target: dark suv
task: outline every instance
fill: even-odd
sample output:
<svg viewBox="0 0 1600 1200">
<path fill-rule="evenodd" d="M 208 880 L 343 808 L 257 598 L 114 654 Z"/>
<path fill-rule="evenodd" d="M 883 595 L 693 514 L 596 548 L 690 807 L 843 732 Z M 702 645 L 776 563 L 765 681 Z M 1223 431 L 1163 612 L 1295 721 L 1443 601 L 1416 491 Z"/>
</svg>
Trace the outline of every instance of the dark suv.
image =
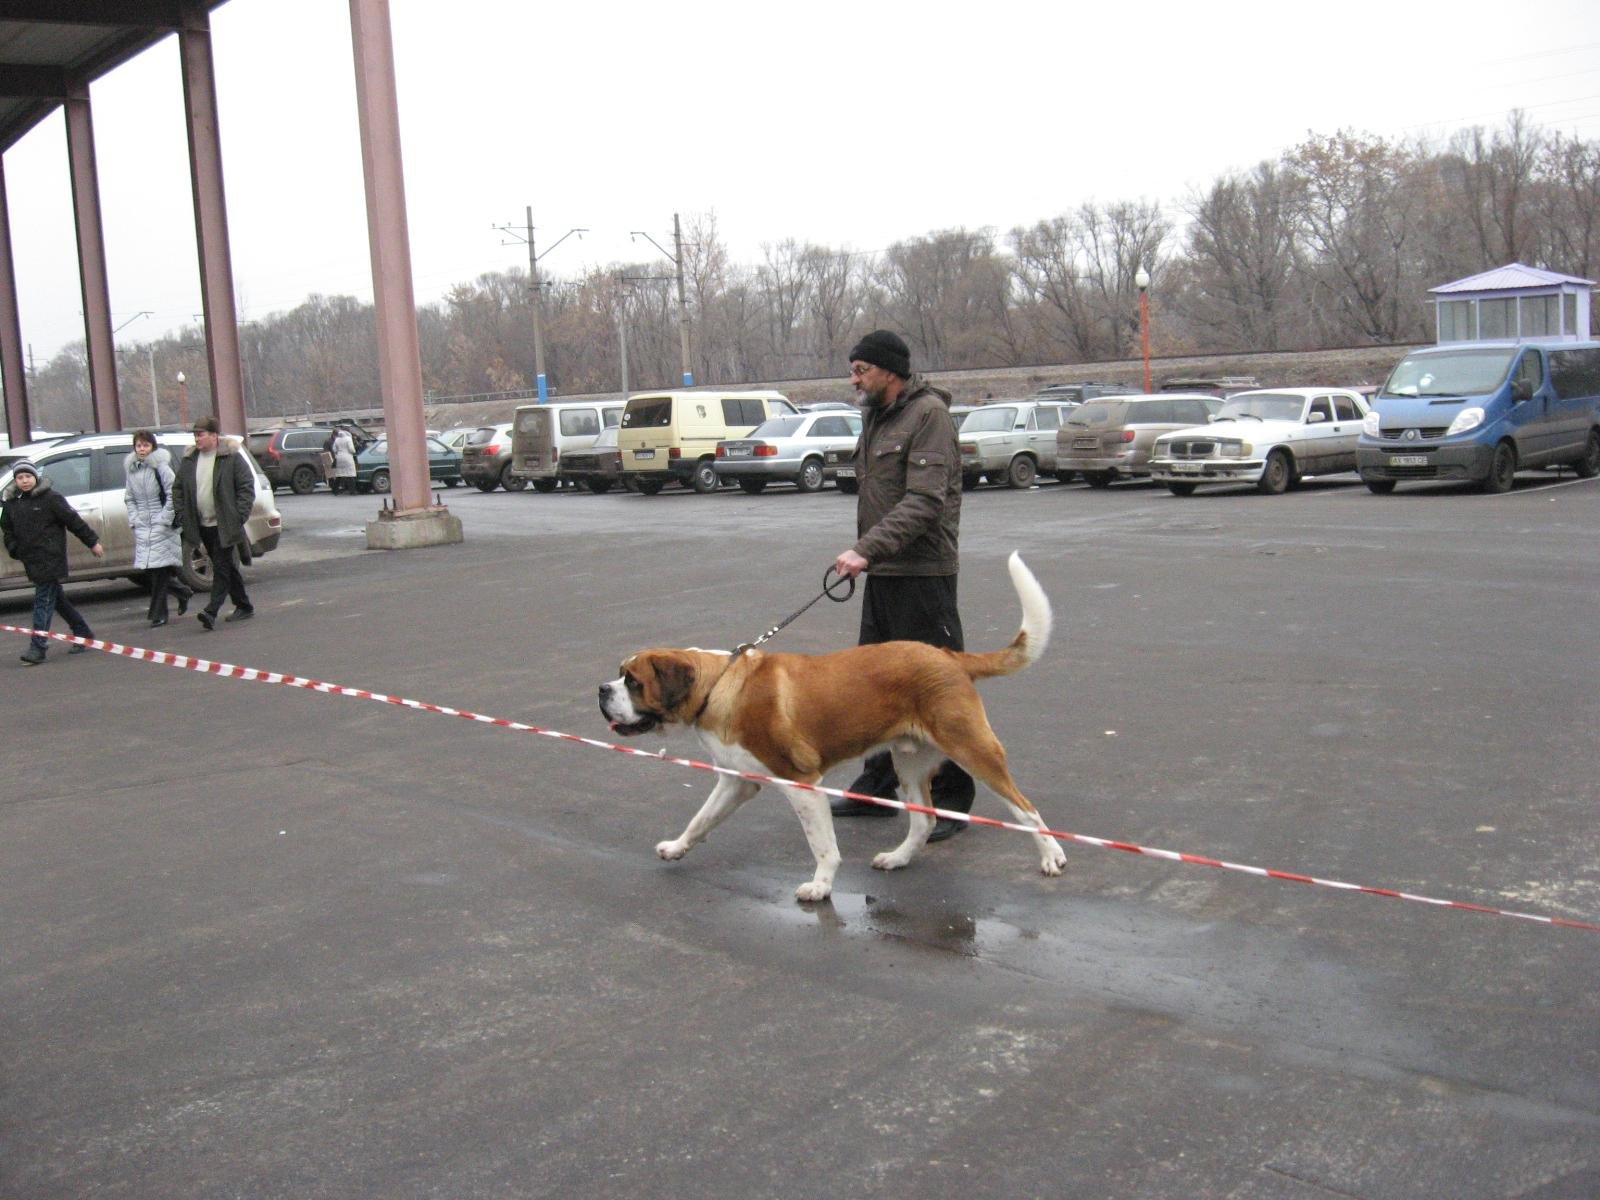
<svg viewBox="0 0 1600 1200">
<path fill-rule="evenodd" d="M 288 487 L 296 494 L 310 494 L 319 482 L 327 483 L 328 463 L 324 456 L 325 447 L 334 432 L 335 426 L 296 426 L 251 432 L 247 446 L 274 488 Z M 344 425 L 352 434 L 357 452 L 373 440 L 369 434 L 353 426 Z"/>
</svg>

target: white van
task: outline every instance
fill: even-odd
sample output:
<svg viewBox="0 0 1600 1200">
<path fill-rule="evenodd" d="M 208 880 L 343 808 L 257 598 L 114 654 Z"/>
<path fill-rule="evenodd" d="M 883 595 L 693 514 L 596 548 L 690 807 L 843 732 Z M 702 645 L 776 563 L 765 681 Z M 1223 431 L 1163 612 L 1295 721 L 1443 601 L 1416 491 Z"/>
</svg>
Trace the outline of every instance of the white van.
<svg viewBox="0 0 1600 1200">
<path fill-rule="evenodd" d="M 771 417 L 796 414 L 797 410 L 781 393 L 770 390 L 744 391 L 673 391 L 637 394 L 628 399 L 618 438 L 624 475 L 642 495 L 654 495 L 668 482 L 677 481 L 702 494 L 716 491 L 720 483 L 714 467 L 717 442 L 749 435 L 755 427 Z"/>
<path fill-rule="evenodd" d="M 529 480 L 537 491 L 547 493 L 555 491 L 559 482 L 557 472 L 561 455 L 564 451 L 586 449 L 592 446 L 603 430 L 620 424 L 624 408 L 624 400 L 590 402 L 559 402 L 518 406 L 514 413 L 512 459 L 514 473 Z"/>
</svg>

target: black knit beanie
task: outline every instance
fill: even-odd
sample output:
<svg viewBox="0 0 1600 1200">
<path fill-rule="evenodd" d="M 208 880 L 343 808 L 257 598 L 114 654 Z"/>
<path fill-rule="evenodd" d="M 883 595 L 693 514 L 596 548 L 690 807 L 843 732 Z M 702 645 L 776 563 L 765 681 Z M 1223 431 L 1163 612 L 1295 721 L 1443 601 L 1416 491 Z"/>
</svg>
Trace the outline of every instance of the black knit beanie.
<svg viewBox="0 0 1600 1200">
<path fill-rule="evenodd" d="M 905 341 L 894 332 L 880 329 L 872 331 L 863 337 L 849 353 L 849 362 L 859 361 L 883 368 L 902 378 L 910 378 L 910 351 Z"/>
</svg>

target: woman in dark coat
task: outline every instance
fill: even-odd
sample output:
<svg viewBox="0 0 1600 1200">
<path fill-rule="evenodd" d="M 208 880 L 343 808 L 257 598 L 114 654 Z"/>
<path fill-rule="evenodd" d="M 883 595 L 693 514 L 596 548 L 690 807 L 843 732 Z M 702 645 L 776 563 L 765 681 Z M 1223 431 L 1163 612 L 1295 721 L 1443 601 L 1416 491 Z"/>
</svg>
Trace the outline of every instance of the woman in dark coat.
<svg viewBox="0 0 1600 1200">
<path fill-rule="evenodd" d="M 0 496 L 0 532 L 6 553 L 21 563 L 35 588 L 33 628 L 37 632 L 20 659 L 29 666 L 45 662 L 49 639 L 40 635 L 48 629 L 58 610 L 76 637 L 93 639 L 93 633 L 83 615 L 67 600 L 61 585 L 69 572 L 65 536 L 68 529 L 100 558 L 105 552 L 97 536 L 61 494 L 55 491 L 33 462 L 24 459 L 13 465 L 13 481 Z M 81 653 L 87 647 L 74 643 L 68 653 Z"/>
<path fill-rule="evenodd" d="M 134 544 L 134 568 L 146 571 L 152 588 L 148 616 L 151 626 L 163 626 L 168 622 L 167 597 L 169 591 L 176 597 L 179 616 L 184 614 L 193 592 L 176 577 L 182 562 L 181 532 L 177 527 L 173 491 L 174 476 L 168 451 L 159 447 L 153 433 L 141 429 L 134 434 L 134 450 L 125 461 L 125 506 Z"/>
</svg>

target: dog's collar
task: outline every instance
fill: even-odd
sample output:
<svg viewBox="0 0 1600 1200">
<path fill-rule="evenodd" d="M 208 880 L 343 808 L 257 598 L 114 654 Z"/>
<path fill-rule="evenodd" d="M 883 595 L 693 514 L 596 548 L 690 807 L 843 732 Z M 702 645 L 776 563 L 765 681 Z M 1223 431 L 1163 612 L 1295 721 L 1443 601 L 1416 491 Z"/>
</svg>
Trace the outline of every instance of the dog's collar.
<svg viewBox="0 0 1600 1200">
<path fill-rule="evenodd" d="M 697 710 L 690 720 L 689 724 L 692 728 L 697 725 L 700 718 L 708 706 L 714 692 L 733 665 L 753 646 L 750 642 L 739 646 L 731 654 L 728 663 L 708 690 L 706 696 Z"/>
</svg>

